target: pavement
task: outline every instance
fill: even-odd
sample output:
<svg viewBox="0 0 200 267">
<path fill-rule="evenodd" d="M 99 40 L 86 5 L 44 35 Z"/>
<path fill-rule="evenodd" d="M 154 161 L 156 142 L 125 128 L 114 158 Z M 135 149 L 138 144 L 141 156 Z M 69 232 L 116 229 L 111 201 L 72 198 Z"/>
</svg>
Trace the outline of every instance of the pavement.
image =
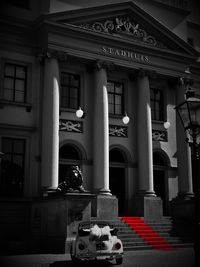
<svg viewBox="0 0 200 267">
<path fill-rule="evenodd" d="M 124 256 L 123 263 L 120 267 L 194 267 L 194 253 L 193 248 L 182 248 L 171 251 L 145 250 L 133 251 L 129 251 L 125 252 Z M 70 267 L 74 266 L 80 267 L 80 264 L 78 266 L 73 263 L 72 262 L 69 254 L 35 254 L 33 255 L 20 255 L 0 256 L 0 266 L 3 267 Z M 90 266 L 95 267 L 100 266 L 104 267 L 117 265 L 114 261 L 111 262 L 99 261 L 97 262 L 88 262 L 81 264 L 81 266 Z"/>
</svg>

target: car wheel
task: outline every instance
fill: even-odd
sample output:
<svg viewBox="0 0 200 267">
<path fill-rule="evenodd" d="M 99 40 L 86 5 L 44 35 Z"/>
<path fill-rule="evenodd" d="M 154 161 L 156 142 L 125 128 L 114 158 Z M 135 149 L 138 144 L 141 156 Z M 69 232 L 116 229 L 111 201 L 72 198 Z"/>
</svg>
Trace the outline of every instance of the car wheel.
<svg viewBox="0 0 200 267">
<path fill-rule="evenodd" d="M 77 258 L 71 255 L 72 262 L 75 264 L 78 264 L 82 261 Z"/>
<path fill-rule="evenodd" d="M 123 258 L 121 256 L 120 258 L 116 258 L 116 264 L 119 265 L 123 263 Z"/>
</svg>

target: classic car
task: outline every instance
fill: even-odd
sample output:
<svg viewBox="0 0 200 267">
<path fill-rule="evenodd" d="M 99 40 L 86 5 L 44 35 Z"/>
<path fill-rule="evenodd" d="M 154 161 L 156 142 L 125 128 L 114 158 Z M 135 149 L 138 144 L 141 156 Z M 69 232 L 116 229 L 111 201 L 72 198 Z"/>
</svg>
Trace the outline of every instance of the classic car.
<svg viewBox="0 0 200 267">
<path fill-rule="evenodd" d="M 77 262 L 89 260 L 116 260 L 116 264 L 122 264 L 123 260 L 123 245 L 121 241 L 117 236 L 118 229 L 112 226 L 109 222 L 103 221 L 87 221 L 79 223 L 77 232 L 75 240 L 72 241 L 71 252 L 71 257 L 72 261 Z"/>
</svg>

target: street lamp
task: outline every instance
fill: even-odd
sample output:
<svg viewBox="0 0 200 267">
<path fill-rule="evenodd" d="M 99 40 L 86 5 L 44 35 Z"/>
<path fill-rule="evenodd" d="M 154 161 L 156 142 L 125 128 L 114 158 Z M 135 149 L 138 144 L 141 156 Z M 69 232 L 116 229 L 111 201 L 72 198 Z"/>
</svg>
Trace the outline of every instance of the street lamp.
<svg viewBox="0 0 200 267">
<path fill-rule="evenodd" d="M 195 255 L 195 266 L 200 266 L 200 176 L 200 149 L 199 151 L 200 145 L 200 96 L 195 94 L 194 90 L 189 87 L 186 93 L 185 92 L 186 97 L 185 101 L 177 105 L 175 108 L 182 124 L 184 128 L 187 137 L 185 142 L 188 142 L 191 147 L 192 151 L 192 174 L 195 205 L 194 223 L 195 231 L 194 249 Z"/>
</svg>

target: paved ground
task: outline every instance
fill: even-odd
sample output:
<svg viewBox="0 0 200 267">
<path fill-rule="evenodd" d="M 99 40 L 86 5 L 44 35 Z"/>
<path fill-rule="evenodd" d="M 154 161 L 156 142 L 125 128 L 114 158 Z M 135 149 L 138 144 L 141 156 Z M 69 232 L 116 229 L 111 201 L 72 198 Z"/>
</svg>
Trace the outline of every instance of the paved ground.
<svg viewBox="0 0 200 267">
<path fill-rule="evenodd" d="M 174 251 L 169 252 L 150 250 L 125 252 L 123 263 L 120 267 L 194 267 L 194 253 L 192 248 L 185 248 L 183 249 L 178 249 Z M 66 254 L 44 254 L 38 255 L 25 255 L 3 256 L 0 257 L 0 266 L 3 267 L 73 267 L 77 266 L 71 262 L 70 255 Z M 81 266 L 90 266 L 95 267 L 100 266 L 105 267 L 110 266 L 114 266 L 117 264 L 114 262 L 109 263 L 102 261 L 96 262 L 81 264 Z"/>
</svg>

